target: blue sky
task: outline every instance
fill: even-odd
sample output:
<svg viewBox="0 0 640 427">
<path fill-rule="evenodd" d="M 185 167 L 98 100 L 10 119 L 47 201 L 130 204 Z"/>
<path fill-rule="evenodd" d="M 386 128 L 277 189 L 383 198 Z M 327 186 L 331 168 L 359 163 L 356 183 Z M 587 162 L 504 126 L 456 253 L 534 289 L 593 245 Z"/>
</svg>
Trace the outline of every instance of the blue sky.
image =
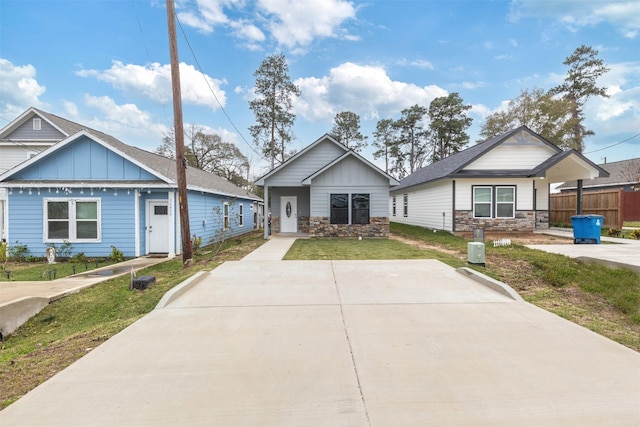
<svg viewBox="0 0 640 427">
<path fill-rule="evenodd" d="M 378 119 L 399 117 L 402 109 L 418 104 L 428 107 L 432 99 L 456 91 L 471 108 L 473 124 L 469 131 L 473 145 L 486 115 L 501 108 L 524 89 L 550 88 L 561 82 L 566 71 L 563 60 L 582 44 L 594 47 L 611 70 L 599 83 L 609 88 L 610 99 L 592 99 L 586 105 L 587 126 L 597 134 L 586 139 L 585 155 L 598 164 L 640 156 L 640 93 L 640 1 L 527 0 L 497 1 L 309 0 L 175 0 L 180 23 L 178 35 L 185 126 L 196 125 L 220 134 L 226 141 L 233 142 L 251 159 L 255 176 L 264 172 L 265 163 L 243 140 L 251 141 L 247 128 L 255 122 L 249 106 L 255 71 L 266 56 L 280 51 L 287 57 L 291 79 L 302 89 L 302 96 L 296 101 L 295 148 L 299 150 L 332 129 L 334 115 L 347 109 L 360 115 L 363 134 L 371 136 Z M 173 124 L 165 0 L 0 0 L 0 127 L 6 124 L 32 105 L 116 136 L 126 143 L 153 151 Z M 372 161 L 370 149 L 362 153 Z"/>
</svg>

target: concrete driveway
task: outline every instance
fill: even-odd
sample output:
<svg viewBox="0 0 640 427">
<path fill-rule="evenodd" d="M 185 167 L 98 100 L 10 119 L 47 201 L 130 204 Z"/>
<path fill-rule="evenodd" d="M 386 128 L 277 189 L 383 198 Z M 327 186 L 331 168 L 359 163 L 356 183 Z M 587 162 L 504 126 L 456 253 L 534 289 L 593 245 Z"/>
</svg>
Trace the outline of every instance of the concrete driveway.
<svg viewBox="0 0 640 427">
<path fill-rule="evenodd" d="M 377 261 L 246 261 L 228 262 L 200 278 L 194 286 L 111 339 L 0 413 L 1 426 L 159 426 L 163 425 L 208 426 L 429 426 L 471 425 L 564 426 L 638 425 L 640 421 L 640 354 L 538 308 L 495 291 L 435 260 Z"/>
</svg>

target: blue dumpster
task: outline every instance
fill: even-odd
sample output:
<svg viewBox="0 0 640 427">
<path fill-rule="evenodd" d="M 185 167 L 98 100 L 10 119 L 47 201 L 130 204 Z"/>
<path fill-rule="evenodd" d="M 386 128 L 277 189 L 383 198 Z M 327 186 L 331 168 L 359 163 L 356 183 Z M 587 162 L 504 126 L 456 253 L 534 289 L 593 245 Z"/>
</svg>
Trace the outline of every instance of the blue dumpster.
<svg viewBox="0 0 640 427">
<path fill-rule="evenodd" d="M 573 229 L 574 239 L 575 244 L 583 243 L 594 244 L 600 244 L 601 227 L 602 227 L 604 217 L 600 215 L 575 215 L 571 217 Z"/>
</svg>

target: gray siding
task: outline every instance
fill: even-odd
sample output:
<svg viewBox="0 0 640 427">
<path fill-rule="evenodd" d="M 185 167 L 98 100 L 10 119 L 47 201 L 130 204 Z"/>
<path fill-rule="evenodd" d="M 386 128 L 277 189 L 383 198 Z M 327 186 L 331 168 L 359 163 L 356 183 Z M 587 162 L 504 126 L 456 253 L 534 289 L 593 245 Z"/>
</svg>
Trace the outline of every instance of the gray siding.
<svg viewBox="0 0 640 427">
<path fill-rule="evenodd" d="M 41 119 L 41 130 L 33 130 L 33 116 L 7 136 L 7 139 L 37 141 L 50 141 L 52 140 L 59 141 L 67 137 L 43 119 Z"/>
<path fill-rule="evenodd" d="M 346 149 L 343 149 L 332 142 L 327 140 L 319 143 L 314 147 L 293 161 L 281 170 L 265 180 L 265 184 L 269 186 L 282 186 L 287 187 L 302 186 L 300 182 L 345 153 Z"/>
<path fill-rule="evenodd" d="M 365 193 L 370 194 L 370 217 L 388 217 L 389 213 L 388 210 L 389 190 L 388 185 L 384 186 L 367 186 L 345 185 L 337 185 L 333 186 L 314 186 L 311 190 L 311 217 L 330 217 L 330 194 L 341 193 L 346 193 L 350 194 L 359 193 Z"/>
<path fill-rule="evenodd" d="M 271 192 L 272 202 L 271 212 L 273 216 L 280 216 L 280 198 L 283 196 L 297 196 L 297 212 L 298 216 L 309 216 L 310 212 L 310 208 L 309 189 L 300 187 L 285 187 L 283 188 L 273 188 Z"/>
</svg>

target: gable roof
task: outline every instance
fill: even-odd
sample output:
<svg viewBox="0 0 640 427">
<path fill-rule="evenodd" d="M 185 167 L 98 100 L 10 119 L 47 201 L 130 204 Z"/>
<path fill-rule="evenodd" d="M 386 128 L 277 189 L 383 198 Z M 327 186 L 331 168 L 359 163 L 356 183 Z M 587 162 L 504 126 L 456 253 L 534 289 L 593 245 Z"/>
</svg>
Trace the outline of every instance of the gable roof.
<svg viewBox="0 0 640 427">
<path fill-rule="evenodd" d="M 74 132 L 70 136 L 35 156 L 25 161 L 9 171 L 0 175 L 0 182 L 4 181 L 11 176 L 57 151 L 77 140 L 80 136 L 85 136 L 152 174 L 156 176 L 168 186 L 177 188 L 177 178 L 176 161 L 157 154 L 124 143 L 112 136 L 51 114 L 32 108 L 22 115 L 24 121 L 31 117 L 28 113 L 32 111 L 49 120 L 63 132 Z M 256 200 L 262 200 L 261 198 L 233 184 L 227 180 L 215 174 L 191 167 L 187 167 L 186 172 L 187 188 L 191 190 L 202 191 L 226 196 L 246 198 Z"/>
<path fill-rule="evenodd" d="M 592 179 L 583 180 L 583 188 L 594 187 L 617 186 L 632 185 L 640 183 L 640 157 L 625 160 L 601 164 L 597 166 L 608 172 L 609 176 L 603 176 Z M 567 189 L 577 189 L 577 181 L 573 181 L 567 181 L 556 188 L 560 190 Z M 632 173 L 635 172 L 635 180 Z"/>
<path fill-rule="evenodd" d="M 389 180 L 389 185 L 394 186 L 399 184 L 399 181 L 389 175 L 357 153 L 353 150 L 349 150 L 341 156 L 336 159 L 315 172 L 303 180 L 301 184 L 307 185 L 311 185 L 312 179 L 320 175 L 346 159 L 350 157 L 354 157 L 362 162 L 379 174 Z"/>
<path fill-rule="evenodd" d="M 0 129 L 0 138 L 4 138 L 31 118 L 36 115 L 44 120 L 67 137 L 84 129 L 89 129 L 88 127 L 33 107 L 31 107 L 24 112 L 5 126 L 4 128 Z"/>
<path fill-rule="evenodd" d="M 333 143 L 340 148 L 346 152 L 348 148 L 339 142 L 333 137 L 326 133 L 325 134 L 309 145 L 304 148 L 293 156 L 288 159 L 287 160 L 257 179 L 255 182 L 256 185 L 263 186 L 265 179 L 269 178 L 283 169 L 305 154 L 324 141 L 327 140 Z"/>
<path fill-rule="evenodd" d="M 482 177 L 503 178 L 526 177 L 535 177 L 544 176 L 547 170 L 569 156 L 577 156 L 581 160 L 598 169 L 601 176 L 607 172 L 598 167 L 575 150 L 562 151 L 559 147 L 549 142 L 525 126 L 521 126 L 515 129 L 473 146 L 420 169 L 401 180 L 399 186 L 392 190 L 395 191 L 443 179 Z M 465 170 L 465 167 L 472 163 L 513 136 L 521 132 L 527 132 L 537 138 L 556 153 L 548 159 L 531 170 L 525 170 L 519 169 L 515 170 L 505 169 L 481 170 Z"/>
</svg>

